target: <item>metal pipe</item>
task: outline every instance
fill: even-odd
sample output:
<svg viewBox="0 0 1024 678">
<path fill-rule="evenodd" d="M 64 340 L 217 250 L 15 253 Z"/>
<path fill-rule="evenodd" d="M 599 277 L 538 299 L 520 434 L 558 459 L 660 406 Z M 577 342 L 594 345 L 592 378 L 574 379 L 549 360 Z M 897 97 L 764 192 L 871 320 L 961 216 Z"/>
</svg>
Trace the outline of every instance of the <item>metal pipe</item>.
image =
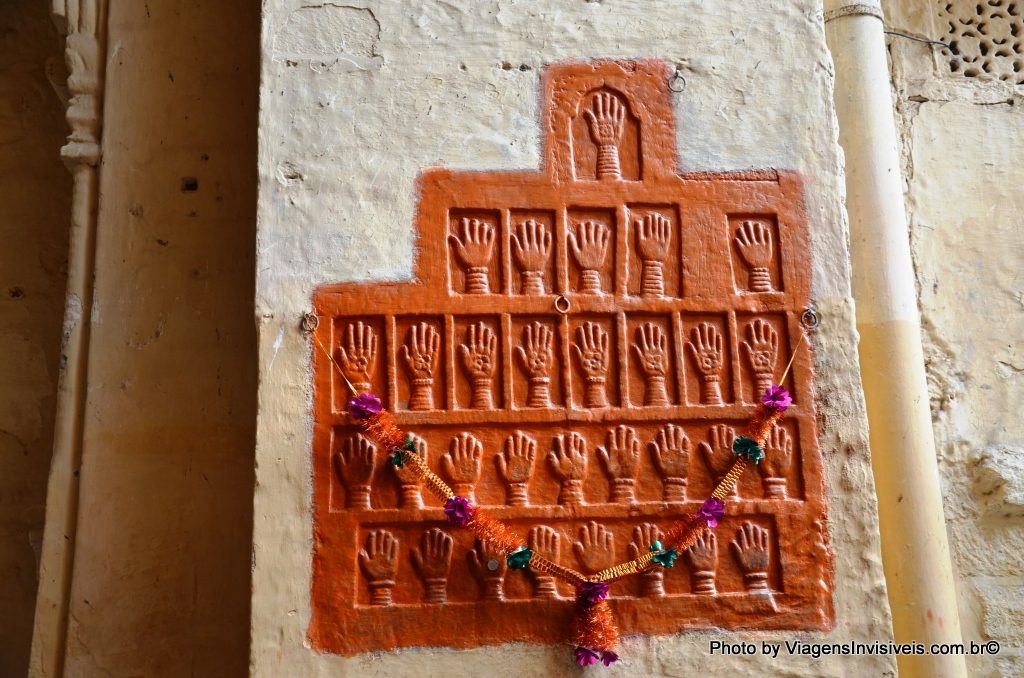
<svg viewBox="0 0 1024 678">
<path fill-rule="evenodd" d="M 859 351 L 870 432 L 873 470 L 878 499 L 882 552 L 895 639 L 899 643 L 962 643 L 954 577 L 945 524 L 925 372 L 917 298 L 906 217 L 881 6 L 877 0 L 854 4 L 825 0 L 826 39 L 835 63 L 835 102 L 841 144 L 846 160 L 847 211 L 849 215 L 854 295 L 860 339 Z M 900 655 L 897 660 L 902 676 L 967 676 L 964 656 Z"/>
</svg>

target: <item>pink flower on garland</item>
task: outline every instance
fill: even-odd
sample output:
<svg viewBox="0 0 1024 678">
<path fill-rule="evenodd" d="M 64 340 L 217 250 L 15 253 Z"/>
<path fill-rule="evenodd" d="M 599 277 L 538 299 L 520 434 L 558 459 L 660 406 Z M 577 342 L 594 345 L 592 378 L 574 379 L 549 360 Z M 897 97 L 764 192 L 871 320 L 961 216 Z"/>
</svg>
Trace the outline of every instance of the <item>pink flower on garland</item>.
<svg viewBox="0 0 1024 678">
<path fill-rule="evenodd" d="M 698 515 L 707 522 L 708 526 L 712 528 L 716 527 L 724 516 L 725 510 L 724 503 L 717 499 L 712 497 L 705 501 L 699 510 Z"/>
<path fill-rule="evenodd" d="M 785 411 L 793 402 L 792 398 L 788 391 L 779 385 L 773 385 L 765 391 L 762 397 L 762 404 L 770 410 Z"/>
<path fill-rule="evenodd" d="M 444 512 L 449 522 L 458 527 L 465 527 L 469 522 L 472 517 L 473 511 L 472 507 L 466 499 L 458 495 L 447 500 L 444 507 Z"/>
<path fill-rule="evenodd" d="M 353 397 L 349 403 L 349 412 L 356 420 L 365 420 L 381 412 L 383 408 L 380 399 L 372 393 L 364 392 Z"/>
<path fill-rule="evenodd" d="M 599 655 L 592 650 L 578 645 L 575 649 L 575 659 L 577 664 L 582 667 L 593 665 L 599 660 Z"/>
<path fill-rule="evenodd" d="M 606 667 L 617 661 L 618 661 L 619 657 L 616 652 L 610 651 L 604 651 L 601 655 L 601 661 Z"/>
<path fill-rule="evenodd" d="M 609 585 L 604 582 L 585 582 L 577 585 L 576 589 L 578 598 L 581 602 L 585 602 L 590 606 L 606 599 L 609 593 Z"/>
</svg>

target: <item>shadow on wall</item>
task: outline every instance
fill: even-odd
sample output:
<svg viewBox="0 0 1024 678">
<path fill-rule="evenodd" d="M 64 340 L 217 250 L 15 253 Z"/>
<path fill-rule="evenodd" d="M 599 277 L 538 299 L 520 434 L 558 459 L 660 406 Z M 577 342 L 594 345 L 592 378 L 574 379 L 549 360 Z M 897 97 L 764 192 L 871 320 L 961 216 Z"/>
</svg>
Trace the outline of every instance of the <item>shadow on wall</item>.
<svg viewBox="0 0 1024 678">
<path fill-rule="evenodd" d="M 0 611 L 0 676 L 25 676 L 29 659 L 37 582 L 37 566 L 44 519 L 47 478 L 51 454 L 65 286 L 71 189 L 71 179 L 58 154 L 67 132 L 62 105 L 47 79 L 47 62 L 62 63 L 61 42 L 48 13 L 48 3 L 31 0 L 0 1 L 0 136 Z"/>
</svg>

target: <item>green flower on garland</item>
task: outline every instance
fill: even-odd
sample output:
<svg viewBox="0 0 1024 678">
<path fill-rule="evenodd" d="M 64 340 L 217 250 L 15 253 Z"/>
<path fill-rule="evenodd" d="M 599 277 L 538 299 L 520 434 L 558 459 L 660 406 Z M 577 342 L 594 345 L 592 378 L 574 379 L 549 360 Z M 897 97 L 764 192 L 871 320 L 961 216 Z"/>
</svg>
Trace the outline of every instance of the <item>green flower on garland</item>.
<svg viewBox="0 0 1024 678">
<path fill-rule="evenodd" d="M 407 452 L 415 454 L 416 452 L 416 446 L 411 436 L 407 436 L 401 448 L 393 450 L 389 460 L 392 465 L 399 468 L 403 467 L 405 462 L 404 453 Z"/>
<path fill-rule="evenodd" d="M 507 563 L 510 568 L 516 570 L 524 569 L 531 560 L 533 553 L 531 549 L 526 548 L 522 548 L 507 556 Z"/>
<path fill-rule="evenodd" d="M 665 550 L 660 541 L 655 540 L 650 547 L 650 551 L 657 554 L 652 557 L 652 561 L 666 568 L 672 568 L 678 557 L 678 553 L 675 549 Z"/>
<path fill-rule="evenodd" d="M 733 447 L 733 451 L 737 456 L 744 457 L 756 464 L 760 462 L 764 457 L 764 453 L 760 446 L 752 439 L 745 437 L 737 437 L 734 442 Z"/>
</svg>

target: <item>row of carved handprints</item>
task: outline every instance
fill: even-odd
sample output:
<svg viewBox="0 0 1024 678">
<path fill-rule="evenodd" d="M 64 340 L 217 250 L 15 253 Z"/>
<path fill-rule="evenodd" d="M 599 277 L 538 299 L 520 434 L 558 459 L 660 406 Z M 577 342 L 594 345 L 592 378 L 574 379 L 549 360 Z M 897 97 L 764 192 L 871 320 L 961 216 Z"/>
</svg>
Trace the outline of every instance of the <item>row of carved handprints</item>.
<svg viewBox="0 0 1024 678">
<path fill-rule="evenodd" d="M 460 219 L 449 236 L 449 244 L 466 276 L 465 292 L 472 294 L 488 294 L 492 292 L 490 285 L 490 268 L 494 264 L 497 227 L 490 220 L 464 217 Z M 553 253 L 553 234 L 547 225 L 533 219 L 527 219 L 514 225 L 510 234 L 512 253 L 519 273 L 521 293 L 525 295 L 542 295 L 551 293 L 555 286 L 549 275 L 549 261 Z M 666 293 L 664 268 L 678 263 L 671 258 L 672 225 L 668 218 L 656 212 L 635 220 L 636 253 L 641 262 L 641 295 L 647 297 L 664 297 Z M 600 295 L 612 291 L 602 288 L 602 272 L 608 267 L 612 227 L 600 221 L 586 220 L 570 225 L 566 238 L 567 246 L 580 270 L 579 293 Z M 733 234 L 734 244 L 748 270 L 748 290 L 752 292 L 772 292 L 773 288 L 770 271 L 773 261 L 774 245 L 771 225 L 766 221 L 744 220 Z"/>
<path fill-rule="evenodd" d="M 399 539 L 386 529 L 370 531 L 359 554 L 359 562 L 369 590 L 371 605 L 392 605 L 399 563 Z M 454 540 L 445 530 L 435 527 L 423 532 L 420 544 L 410 550 L 410 559 L 423 583 L 423 602 L 434 604 L 446 603 Z M 743 578 L 745 591 L 753 593 L 769 593 L 770 530 L 746 520 L 737 530 L 730 549 Z M 479 600 L 505 601 L 506 557 L 485 540 L 476 539 L 474 547 L 467 554 L 468 567 L 479 583 Z M 580 566 L 584 572 L 595 573 L 611 566 L 617 561 L 614 532 L 596 522 L 590 522 L 579 529 L 579 539 L 572 543 L 572 552 L 577 562 L 570 566 Z M 707 532 L 681 555 L 690 572 L 691 593 L 701 595 L 715 595 L 719 553 L 715 532 Z M 555 563 L 561 563 L 564 545 L 570 540 L 558 530 L 543 524 L 530 529 L 527 540 L 530 549 Z M 653 543 L 662 539 L 662 531 L 653 523 L 642 523 L 634 528 L 632 541 L 627 545 L 627 557 L 632 560 L 649 551 Z M 642 597 L 662 597 L 666 595 L 664 584 L 666 572 L 662 567 L 655 567 L 640 575 Z M 553 599 L 561 597 L 554 577 L 529 569 L 534 597 L 544 599 Z"/>
<path fill-rule="evenodd" d="M 410 327 L 400 350 L 410 387 L 409 410 L 435 410 L 434 381 L 438 374 L 442 352 L 440 330 L 431 322 L 419 322 Z M 459 344 L 461 364 L 471 387 L 470 408 L 494 409 L 494 383 L 498 370 L 498 336 L 491 323 L 481 320 L 468 326 Z M 515 351 L 528 377 L 527 407 L 548 407 L 552 405 L 550 385 L 557 366 L 554 338 L 557 330 L 552 324 L 535 321 L 525 326 Z M 571 349 L 584 376 L 582 404 L 587 408 L 608 407 L 608 377 L 611 361 L 610 333 L 599 323 L 587 321 L 576 329 Z M 669 337 L 659 324 L 646 322 L 636 328 L 631 345 L 644 381 L 643 405 L 660 406 L 671 404 L 666 383 L 670 368 Z M 725 370 L 727 355 L 723 334 L 713 323 L 701 322 L 691 329 L 685 343 L 700 374 L 701 387 L 700 402 L 706 405 L 723 404 L 721 383 Z M 338 347 L 339 366 L 357 391 L 370 391 L 377 369 L 378 337 L 369 324 L 359 321 L 347 324 Z M 779 360 L 780 342 L 778 332 L 765 320 L 757 318 L 745 324 L 741 345 L 752 369 L 755 393 L 762 393 L 772 385 Z"/>
<path fill-rule="evenodd" d="M 587 503 L 583 488 L 594 457 L 598 458 L 610 482 L 609 497 L 589 497 L 589 502 L 631 504 L 637 501 L 635 488 L 642 458 L 640 437 L 635 429 L 624 424 L 609 428 L 603 445 L 594 446 L 579 432 L 555 435 L 547 455 L 548 467 L 559 484 L 558 504 L 579 505 Z M 346 507 L 370 509 L 372 477 L 383 456 L 374 443 L 359 432 L 337 440 L 333 460 L 335 471 L 346 491 Z M 676 502 L 686 501 L 692 444 L 683 427 L 666 423 L 646 445 L 656 473 L 663 481 L 663 501 Z M 505 440 L 502 450 L 494 456 L 496 469 L 506 490 L 506 503 L 511 506 L 530 506 L 530 483 L 538 469 L 538 441 L 527 433 L 517 430 Z M 458 495 L 476 504 L 475 488 L 481 479 L 484 444 L 471 433 L 463 432 L 451 438 L 448 450 L 440 459 L 440 472 Z M 765 445 L 765 459 L 757 466 L 762 478 L 764 497 L 771 499 L 786 499 L 787 479 L 794 460 L 794 440 L 785 428 L 777 425 L 770 432 Z M 706 439 L 697 445 L 701 458 L 716 482 L 727 473 L 735 459 L 733 447 L 737 434 L 732 426 L 717 423 L 709 428 Z M 401 486 L 399 505 L 405 508 L 423 508 L 423 501 L 419 476 L 408 466 L 394 468 Z M 416 455 L 429 460 L 427 441 L 411 432 Z"/>
</svg>

